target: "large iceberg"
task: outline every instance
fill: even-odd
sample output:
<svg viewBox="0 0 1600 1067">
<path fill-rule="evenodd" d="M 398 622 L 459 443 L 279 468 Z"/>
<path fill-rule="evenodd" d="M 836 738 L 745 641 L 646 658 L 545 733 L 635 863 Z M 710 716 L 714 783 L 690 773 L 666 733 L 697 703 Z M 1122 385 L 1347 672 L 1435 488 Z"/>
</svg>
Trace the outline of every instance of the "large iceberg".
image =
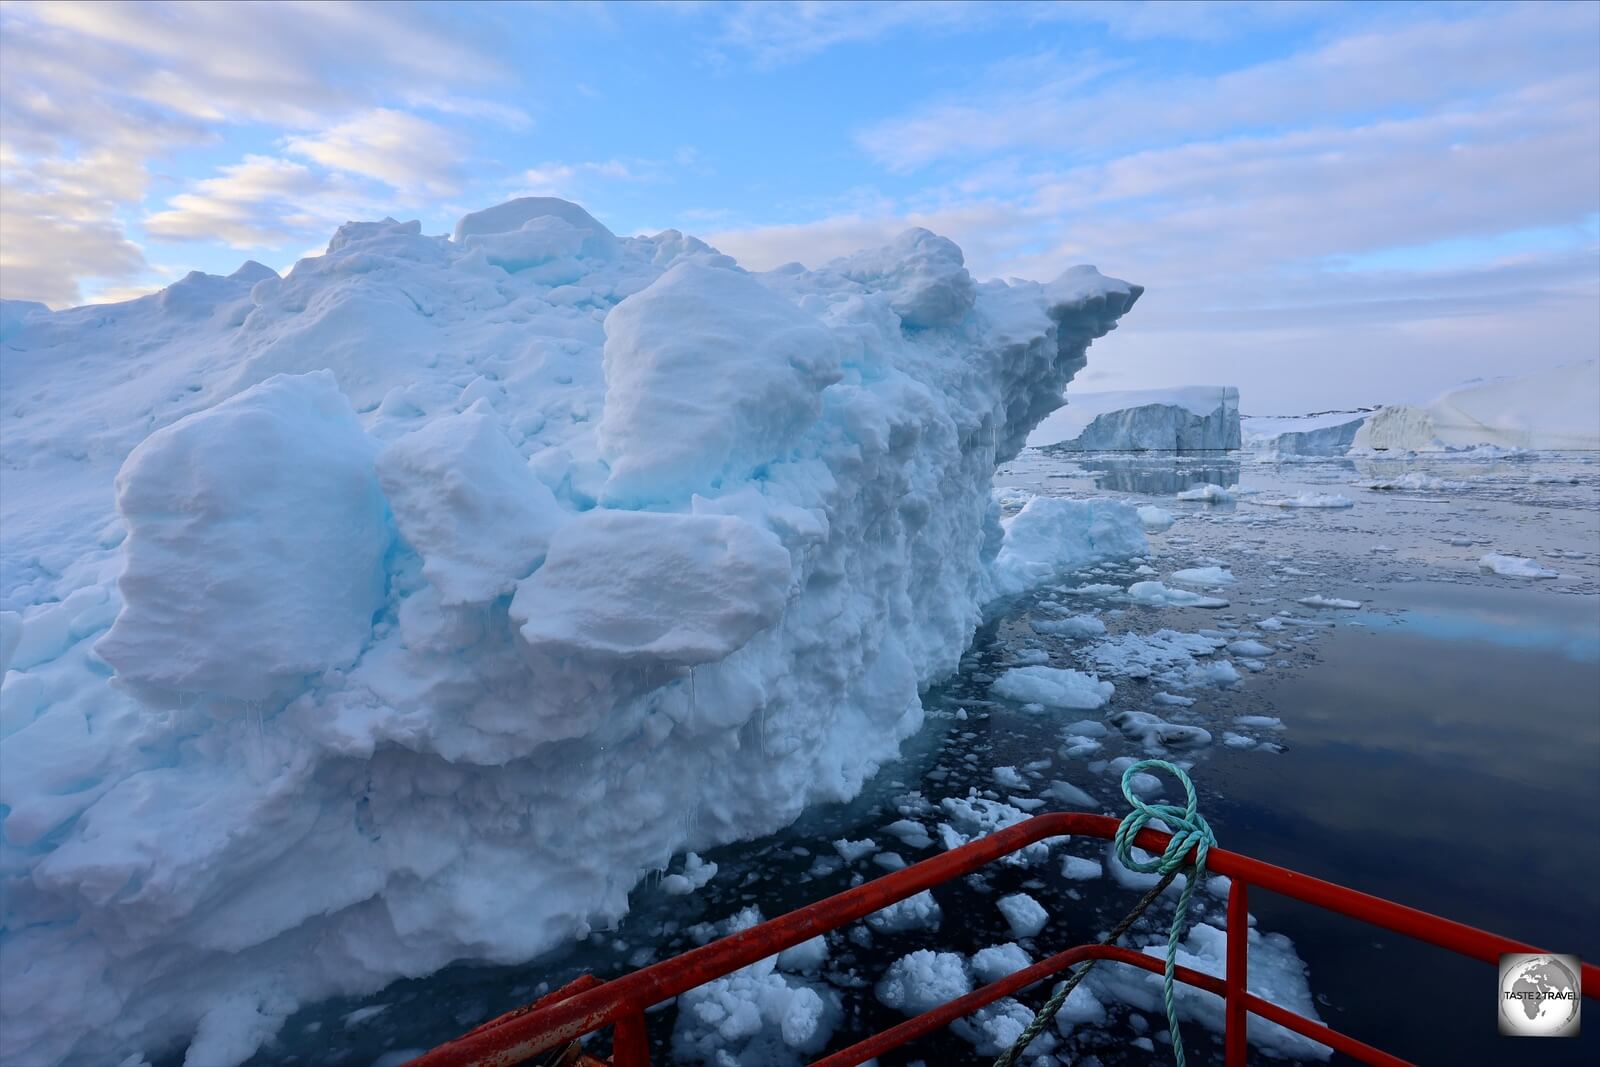
<svg viewBox="0 0 1600 1067">
<path fill-rule="evenodd" d="M 1241 416 L 1241 424 L 1245 447 L 1253 450 L 1286 455 L 1343 455 L 1348 452 L 1356 435 L 1373 409 L 1357 409 L 1320 412 L 1294 416 Z"/>
<path fill-rule="evenodd" d="M 1163 389 L 1074 394 L 1061 409 L 1041 423 L 1028 438 L 1030 447 L 1050 447 L 1070 451 L 1118 451 L 1122 450 L 1187 452 L 1240 449 L 1241 437 L 1238 388 L 1229 386 L 1191 386 Z"/>
<path fill-rule="evenodd" d="M 1355 433 L 1351 446 L 1353 450 L 1440 451 L 1489 446 L 1503 449 L 1600 450 L 1600 360 L 1591 360 L 1510 379 L 1479 383 L 1448 392 L 1428 406 L 1390 405 L 1376 410 Z"/>
<path fill-rule="evenodd" d="M 1040 505 L 1003 528 L 990 483 L 1142 289 L 1078 266 L 1050 284 L 975 282 L 955 245 L 923 230 L 813 271 L 796 265 L 757 275 L 683 233 L 620 239 L 575 204 L 531 197 L 466 216 L 451 237 L 423 235 L 417 222 L 352 222 L 283 277 L 253 263 L 228 278 L 196 274 L 140 300 L 60 311 L 7 303 L 3 323 L 4 548 L 0 556 L 0 880 L 0 1061 L 19 1064 L 106 1063 L 187 1045 L 190 1065 L 224 1067 L 246 1059 L 298 1005 L 429 973 L 455 960 L 522 961 L 619 918 L 636 881 L 677 853 L 776 830 L 814 802 L 849 798 L 923 721 L 919 689 L 954 669 L 988 602 L 1070 567 L 1144 550 L 1136 515 L 1105 501 Z"/>
</svg>

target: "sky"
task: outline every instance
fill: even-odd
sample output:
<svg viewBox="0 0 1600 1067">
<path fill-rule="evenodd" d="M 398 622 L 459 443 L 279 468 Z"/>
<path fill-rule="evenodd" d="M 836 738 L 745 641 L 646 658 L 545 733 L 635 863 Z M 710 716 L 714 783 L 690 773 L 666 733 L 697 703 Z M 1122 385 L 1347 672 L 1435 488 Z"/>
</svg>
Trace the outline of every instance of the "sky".
<svg viewBox="0 0 1600 1067">
<path fill-rule="evenodd" d="M 251 258 L 281 271 L 320 251 L 342 221 L 394 216 L 446 234 L 460 215 L 523 194 L 575 199 L 618 233 L 693 232 L 757 270 L 798 259 L 812 267 L 918 224 L 956 240 L 976 276 L 1046 279 L 1085 261 L 1148 289 L 1117 333 L 1097 344 L 1075 390 L 1235 383 L 1247 414 L 1280 414 L 1385 402 L 1424 401 L 1461 382 L 1594 358 L 1600 350 L 1600 4 L 970 3 L 349 4 L 39 3 L 0 2 L 0 295 L 62 306 L 125 299 L 172 283 L 192 269 L 227 274 Z"/>
</svg>

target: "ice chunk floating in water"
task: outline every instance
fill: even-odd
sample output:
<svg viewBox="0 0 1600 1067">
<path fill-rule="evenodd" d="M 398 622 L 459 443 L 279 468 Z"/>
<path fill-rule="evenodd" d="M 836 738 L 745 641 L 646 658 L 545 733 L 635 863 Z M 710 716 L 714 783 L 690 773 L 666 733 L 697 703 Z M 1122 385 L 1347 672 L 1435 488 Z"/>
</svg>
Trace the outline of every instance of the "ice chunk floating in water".
<svg viewBox="0 0 1600 1067">
<path fill-rule="evenodd" d="M 777 830 L 814 802 L 850 798 L 923 720 L 918 689 L 954 669 L 989 603 L 1081 566 L 1145 551 L 1139 516 L 1123 503 L 1034 500 L 1004 526 L 990 484 L 1141 289 L 1077 266 L 1049 284 L 976 282 L 955 245 L 923 230 L 822 268 L 754 274 L 683 233 L 621 239 L 575 204 L 530 197 L 466 216 L 450 238 L 393 220 L 350 224 L 282 278 L 257 266 L 223 279 L 194 274 L 157 295 L 63 312 L 8 308 L 4 329 L 6 492 L 0 500 L 0 651 L 8 660 L 0 789 L 4 894 L 0 1060 L 37 1065 L 109 1062 L 190 1044 L 191 1061 L 221 1067 L 246 1059 L 300 1004 L 371 991 L 459 960 L 518 963 L 616 920 L 642 874 L 671 868 L 674 854 Z M 804 1059 L 833 1026 L 829 998 L 764 964 L 726 979 L 689 1010 L 675 1045 L 693 1059 L 722 1011 L 750 1017 L 743 1048 Z M 976 834 L 1022 812 L 973 807 L 947 813 L 940 834 Z M 691 892 L 710 869 L 686 859 L 670 890 Z M 960 958 L 937 968 L 953 989 L 966 982 Z"/>
</svg>

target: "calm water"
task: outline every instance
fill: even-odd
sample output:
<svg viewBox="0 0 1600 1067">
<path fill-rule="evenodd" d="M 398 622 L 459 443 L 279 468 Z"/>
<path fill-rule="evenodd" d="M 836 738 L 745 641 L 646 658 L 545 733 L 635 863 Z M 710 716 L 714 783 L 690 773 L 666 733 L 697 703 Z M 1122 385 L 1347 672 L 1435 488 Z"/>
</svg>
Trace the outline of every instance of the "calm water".
<svg viewBox="0 0 1600 1067">
<path fill-rule="evenodd" d="M 1153 708 L 1150 683 L 1118 679 L 1114 702 L 1100 713 L 1144 709 L 1224 735 L 1238 715 L 1274 715 L 1284 728 L 1243 731 L 1275 744 L 1241 751 L 1218 744 L 1185 753 L 1222 846 L 1553 949 L 1600 959 L 1600 465 L 1585 457 L 1490 463 L 1322 463 L 1275 467 L 1227 459 L 1059 458 L 1030 453 L 996 482 L 1060 494 L 1104 493 L 1167 507 L 1179 521 L 1152 539 L 1151 565 L 1161 573 L 1220 560 L 1238 577 L 1222 611 L 1135 608 L 1116 598 L 1075 598 L 1076 610 L 1097 610 L 1112 633 L 1239 628 L 1283 609 L 1334 623 L 1259 633 L 1277 647 L 1267 668 L 1229 689 L 1195 688 L 1190 709 Z M 783 834 L 709 854 L 722 870 L 695 896 L 670 898 L 647 884 L 624 926 L 527 968 L 466 968 L 301 1013 L 257 1063 L 370 1063 L 386 1050 L 430 1045 L 588 969 L 613 975 L 695 944 L 686 929 L 756 902 L 770 916 L 882 872 L 866 860 L 827 873 L 814 865 L 837 837 L 872 838 L 913 861 L 939 849 L 912 850 L 882 831 L 919 792 L 928 802 L 994 787 L 993 767 L 1035 765 L 1034 791 L 1056 778 L 1080 785 L 1116 815 L 1125 809 L 1112 774 L 1091 770 L 1088 760 L 1145 753 L 1112 730 L 1102 751 L 1078 759 L 1062 754 L 1062 725 L 1084 713 L 1033 714 L 988 696 L 989 681 L 1025 648 L 1046 650 L 1055 666 L 1078 666 L 1082 642 L 1037 635 L 1027 625 L 1040 597 L 1014 602 L 981 631 L 959 674 L 928 694 L 929 723 L 854 803 L 814 811 Z M 1306 963 L 1319 1010 L 1328 1024 L 1424 1064 L 1600 1063 L 1600 1025 L 1576 1041 L 1518 1042 L 1496 1034 L 1493 969 L 1259 892 L 1250 901 L 1259 929 L 1287 934 Z M 1035 958 L 1099 935 L 1135 898 L 1108 879 L 1067 883 L 1054 860 L 1036 868 L 1004 868 L 935 891 L 946 916 L 941 930 L 834 940 L 827 978 L 844 999 L 845 1021 L 832 1045 L 899 1020 L 872 999 L 870 986 L 892 959 L 924 946 L 967 951 L 1013 939 L 992 904 L 996 896 L 1026 888 L 1052 912 L 1051 924 L 1030 944 Z M 1165 1021 L 1118 1009 L 1109 1024 L 1060 1050 L 1108 1064 L 1150 1062 L 1153 1056 L 1126 1044 L 1139 1030 L 1162 1031 Z M 1563 577 L 1541 583 L 1481 574 L 1475 561 L 1487 551 L 1535 557 Z M 945 1034 L 883 1062 L 984 1063 L 969 1045 Z M 1261 491 L 1232 505 L 1181 504 L 1171 494 L 1203 479 Z M 1372 492 L 1351 484 L 1415 470 L 1455 485 L 1435 492 Z M 1357 503 L 1347 510 L 1277 509 L 1257 501 L 1307 490 L 1345 494 Z M 1184 1033 L 1194 1063 L 1220 1057 L 1213 1037 L 1192 1023 Z M 1360 611 L 1315 611 L 1294 603 L 1312 593 L 1361 601 Z M 385 1003 L 390 1008 L 367 1025 L 344 1026 L 349 1011 Z M 663 1060 L 675 1008 L 651 1017 Z M 1132 565 L 1075 580 L 1128 585 Z M 1221 902 L 1200 896 L 1201 919 L 1221 925 Z M 1163 917 L 1134 930 L 1137 944 L 1158 939 Z"/>
</svg>

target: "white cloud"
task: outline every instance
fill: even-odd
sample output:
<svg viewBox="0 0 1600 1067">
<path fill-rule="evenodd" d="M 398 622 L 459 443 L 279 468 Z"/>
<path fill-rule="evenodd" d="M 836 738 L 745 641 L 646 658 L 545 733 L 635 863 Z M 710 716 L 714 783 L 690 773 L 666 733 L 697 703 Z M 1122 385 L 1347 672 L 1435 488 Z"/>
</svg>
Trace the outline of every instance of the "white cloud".
<svg viewBox="0 0 1600 1067">
<path fill-rule="evenodd" d="M 1495 8 L 1471 18 L 1413 19 L 1347 33 L 1294 56 L 1267 61 L 1215 76 L 1164 77 L 1160 72 L 1131 71 L 1118 80 L 1087 89 L 1072 60 L 1062 58 L 1060 71 L 1024 87 L 983 85 L 863 129 L 857 138 L 862 148 L 889 168 L 910 169 L 940 160 L 972 158 L 1008 150 L 1039 150 L 1083 158 L 1114 150 L 1239 130 L 1331 121 L 1366 121 L 1375 115 L 1432 107 L 1521 84 L 1570 76 L 1594 78 L 1593 42 L 1600 33 L 1600 7 L 1577 5 Z"/>
<path fill-rule="evenodd" d="M 222 128 L 252 122 L 300 132 L 295 142 L 308 158 L 405 186 L 408 195 L 439 193 L 452 187 L 449 162 L 462 146 L 422 119 L 372 106 L 388 99 L 415 99 L 431 109 L 517 124 L 527 118 L 515 109 L 458 94 L 459 87 L 482 87 L 508 75 L 490 56 L 455 42 L 422 7 L 298 1 L 278 3 L 7 3 L 0 7 L 0 145 L 4 152 L 0 295 L 67 304 L 81 298 L 84 278 L 120 285 L 148 277 L 149 265 L 127 231 L 149 189 L 152 165 L 179 150 L 218 140 Z M 272 214 L 248 217 L 244 195 L 261 164 L 249 161 L 176 197 L 155 219 L 152 235 L 197 237 L 196 220 L 212 216 L 225 228 L 221 238 L 236 244 L 253 232 L 281 240 L 354 198 L 342 182 L 324 174 L 305 190 L 306 204 L 265 189 Z"/>
<path fill-rule="evenodd" d="M 898 30 L 950 31 L 992 14 L 986 5 L 955 0 L 920 0 L 888 4 L 873 0 L 800 0 L 791 3 L 760 0 L 714 8 L 722 20 L 719 44 L 751 55 L 758 64 L 770 67 L 796 61 L 842 44 L 868 41 Z"/>
<path fill-rule="evenodd" d="M 167 209 L 145 219 L 145 230 L 157 240 L 220 240 L 238 249 L 279 248 L 354 218 L 382 214 L 377 205 L 347 178 L 318 172 L 298 162 L 265 156 L 247 156 L 243 162 L 221 168 L 218 176 L 196 182 L 190 191 L 172 197 Z"/>
<path fill-rule="evenodd" d="M 458 165 L 465 152 L 461 139 L 446 129 L 410 113 L 378 107 L 312 136 L 288 138 L 286 150 L 330 168 L 377 179 L 402 192 L 449 196 L 459 189 Z"/>
</svg>

